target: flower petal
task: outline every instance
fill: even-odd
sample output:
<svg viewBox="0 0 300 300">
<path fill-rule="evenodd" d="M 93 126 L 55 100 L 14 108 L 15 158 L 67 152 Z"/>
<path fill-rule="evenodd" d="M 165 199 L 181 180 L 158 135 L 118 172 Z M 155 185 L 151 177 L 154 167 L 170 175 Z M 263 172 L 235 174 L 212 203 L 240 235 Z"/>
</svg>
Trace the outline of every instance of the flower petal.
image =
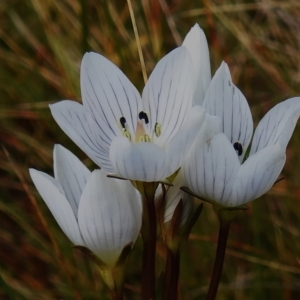
<svg viewBox="0 0 300 300">
<path fill-rule="evenodd" d="M 229 200 L 233 183 L 239 169 L 240 164 L 236 154 L 231 144 L 223 133 L 217 133 L 212 131 L 209 122 L 204 129 L 199 135 L 182 167 L 184 177 L 188 187 L 196 194 L 197 194 L 208 200 L 213 200 L 225 205 Z"/>
<path fill-rule="evenodd" d="M 173 173 L 179 169 L 183 161 L 196 137 L 200 131 L 205 118 L 205 112 L 203 108 L 197 105 L 197 106 L 192 107 L 187 116 L 187 120 L 167 146 L 165 151 L 169 154 L 171 161 L 171 173 Z"/>
<path fill-rule="evenodd" d="M 131 183 L 107 177 L 105 172 L 101 170 L 95 170 L 92 174 L 84 190 L 80 201 L 78 218 L 81 231 L 88 248 L 94 252 L 105 263 L 110 266 L 114 266 L 125 245 L 131 242 L 135 242 L 140 230 L 142 213 L 141 200 Z"/>
<path fill-rule="evenodd" d="M 107 123 L 115 135 L 120 135 L 122 128 L 120 121 L 120 118 L 125 117 L 127 128 L 132 135 L 135 133 L 137 124 L 138 114 L 141 110 L 142 103 L 140 94 L 124 74 L 118 67 L 101 55 L 96 53 L 91 52 L 85 54 L 82 61 L 81 70 L 81 86 L 83 103 L 89 110 L 96 120 L 100 117 L 102 119 Z"/>
<path fill-rule="evenodd" d="M 231 76 L 227 64 L 223 62 L 213 78 L 206 94 L 203 104 L 203 106 L 210 115 L 218 116 L 221 120 L 222 130 L 231 142 L 232 144 L 239 143 L 242 147 L 242 152 L 239 156 L 241 161 L 242 161 L 244 154 L 248 147 L 253 133 L 253 122 L 249 106 L 244 96 L 236 86 L 232 82 Z"/>
<path fill-rule="evenodd" d="M 157 132 L 152 137 L 155 143 L 162 146 L 168 143 L 173 137 L 182 125 L 185 120 L 186 113 L 192 104 L 193 94 L 193 68 L 191 58 L 189 53 L 185 47 L 179 47 L 171 52 L 158 62 L 149 79 L 143 91 L 142 98 L 145 110 L 145 112 L 150 114 L 149 116 L 148 133 Z M 159 135 L 156 129 L 157 125 L 161 128 L 161 132 Z"/>
<path fill-rule="evenodd" d="M 181 173 L 183 172 L 179 171 L 173 183 L 173 186 L 170 187 L 167 193 L 166 197 L 166 201 L 164 217 L 164 221 L 165 223 L 171 220 L 173 216 L 175 210 L 180 200 L 182 199 L 183 203 L 183 211 L 181 221 L 181 226 L 183 226 L 186 222 L 190 215 L 193 210 L 193 206 L 194 204 L 193 200 L 193 196 L 190 195 L 181 190 L 180 187 L 185 186 L 186 186 L 186 184 Z"/>
<path fill-rule="evenodd" d="M 59 181 L 72 208 L 75 216 L 77 219 L 78 207 L 80 198 L 84 187 L 89 177 L 91 172 L 81 162 L 75 155 L 61 145 L 55 145 L 54 150 L 54 172 L 55 178 Z"/>
<path fill-rule="evenodd" d="M 72 242 L 73 244 L 85 246 L 79 229 L 78 224 L 73 211 L 69 203 L 64 194 L 63 190 L 58 181 L 46 174 L 42 172 L 38 171 L 34 169 L 29 169 L 30 175 L 38 191 L 53 215 L 59 225 L 63 231 Z"/>
<path fill-rule="evenodd" d="M 198 24 L 195 24 L 186 36 L 182 45 L 186 47 L 190 54 L 192 59 L 194 72 L 194 85 L 196 90 L 194 97 L 194 104 L 202 105 L 202 104 L 207 90 L 211 80 L 211 72 L 209 51 L 207 42 L 206 37 L 203 31 Z"/>
<path fill-rule="evenodd" d="M 101 127 L 96 123 L 91 115 L 84 107 L 84 106 L 74 101 L 65 100 L 50 106 L 51 112 L 55 120 L 62 129 L 74 142 L 80 148 L 97 164 L 108 172 L 112 172 L 113 170 L 110 164 L 109 157 L 109 151 L 108 151 L 111 141 L 114 136 L 113 132 L 105 124 Z"/>
<path fill-rule="evenodd" d="M 170 162 L 169 157 L 165 151 L 159 147 L 151 143 L 142 142 L 135 144 L 131 144 L 127 138 L 123 137 L 118 137 L 113 140 L 110 150 L 110 159 L 116 173 L 120 176 L 127 179 L 148 182 L 160 181 L 171 175 Z"/>
<path fill-rule="evenodd" d="M 246 160 L 241 167 L 237 175 L 231 198 L 233 203 L 229 203 L 226 205 L 242 205 L 259 197 L 268 191 L 272 186 L 279 175 L 285 163 L 285 148 L 278 144 L 269 146 L 257 152 Z"/>
<path fill-rule="evenodd" d="M 253 138 L 251 150 L 250 154 L 256 153 L 259 150 L 271 145 L 278 143 L 285 149 L 289 141 L 293 132 L 300 115 L 300 97 L 295 97 L 284 101 L 278 104 L 269 111 L 263 118 L 260 122 L 257 127 Z"/>
</svg>

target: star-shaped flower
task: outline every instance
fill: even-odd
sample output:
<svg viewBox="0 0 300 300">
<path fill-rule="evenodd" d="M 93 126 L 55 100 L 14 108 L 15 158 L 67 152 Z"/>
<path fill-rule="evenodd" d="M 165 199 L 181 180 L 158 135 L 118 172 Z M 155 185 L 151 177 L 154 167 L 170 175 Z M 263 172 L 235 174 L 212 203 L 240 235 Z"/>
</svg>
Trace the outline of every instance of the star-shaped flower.
<svg viewBox="0 0 300 300">
<path fill-rule="evenodd" d="M 171 175 L 180 168 L 184 156 L 198 132 L 204 119 L 204 111 L 199 105 L 192 108 L 192 104 L 196 88 L 194 81 L 192 59 L 189 51 L 184 45 L 174 50 L 159 61 L 146 84 L 141 97 L 139 93 L 123 73 L 112 63 L 101 55 L 94 53 L 86 53 L 82 61 L 81 70 L 81 88 L 83 105 L 73 101 L 66 100 L 50 106 L 53 117 L 69 137 L 98 165 L 109 173 L 128 179 L 147 182 L 160 181 Z"/>
<path fill-rule="evenodd" d="M 205 97 L 203 105 L 209 115 L 206 115 L 204 124 L 201 131 L 186 160 L 183 165 L 182 170 L 188 187 L 191 191 L 204 199 L 218 203 L 224 206 L 239 206 L 259 197 L 270 189 L 278 177 L 284 165 L 286 157 L 285 151 L 300 114 L 300 97 L 291 98 L 278 104 L 267 113 L 258 125 L 254 134 L 249 156 L 245 161 L 245 154 L 251 140 L 253 128 L 253 123 L 248 103 L 243 95 L 232 82 L 229 70 L 226 64 L 222 63 L 212 80 Z"/>
</svg>

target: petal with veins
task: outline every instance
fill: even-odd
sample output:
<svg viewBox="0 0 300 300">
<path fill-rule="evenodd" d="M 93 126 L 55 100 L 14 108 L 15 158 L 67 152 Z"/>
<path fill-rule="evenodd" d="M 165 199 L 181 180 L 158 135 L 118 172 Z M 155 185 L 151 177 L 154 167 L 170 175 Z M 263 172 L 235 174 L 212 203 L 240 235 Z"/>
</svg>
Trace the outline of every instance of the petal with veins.
<svg viewBox="0 0 300 300">
<path fill-rule="evenodd" d="M 59 182 L 50 176 L 42 172 L 38 171 L 34 169 L 29 169 L 30 175 L 38 191 L 53 215 L 59 225 L 63 231 L 72 242 L 76 245 L 80 245 L 85 246 L 84 242 L 81 235 L 76 218 L 70 204 L 66 198 L 62 188 L 59 183 Z"/>
<path fill-rule="evenodd" d="M 164 146 L 171 140 L 182 125 L 185 119 L 186 113 L 192 104 L 193 94 L 193 68 L 191 58 L 189 53 L 185 47 L 179 47 L 171 52 L 159 61 L 152 73 L 143 91 L 142 98 L 144 106 L 145 112 L 150 113 L 149 117 L 148 132 L 154 132 L 157 122 L 161 128 L 161 134 L 152 136 L 155 143 L 160 146 Z"/>
<path fill-rule="evenodd" d="M 182 163 L 196 137 L 200 131 L 205 118 L 205 112 L 203 108 L 199 106 L 195 106 L 190 109 L 187 115 L 187 120 L 174 137 L 171 141 L 166 148 L 166 152 L 170 155 L 172 172 L 173 173 L 180 167 Z"/>
<path fill-rule="evenodd" d="M 263 118 L 258 125 L 254 134 L 252 144 L 250 155 L 251 154 L 255 153 L 265 147 L 279 143 L 282 147 L 286 147 L 290 139 L 300 115 L 300 97 L 295 97 L 284 101 L 278 104 L 269 111 Z"/>
<path fill-rule="evenodd" d="M 137 196 L 132 192 L 128 192 L 129 187 L 124 191 L 116 180 L 112 178 L 107 178 L 106 173 L 101 170 L 95 170 L 92 174 L 84 190 L 80 201 L 78 217 L 80 229 L 83 235 L 88 248 L 92 250 L 105 263 L 110 266 L 114 266 L 125 245 L 135 241 L 141 228 L 141 209 L 139 212 L 139 216 L 135 215 L 137 212 L 133 210 L 129 202 L 137 199 L 128 199 L 129 194 Z M 125 183 L 131 186 L 131 189 L 134 189 L 130 182 Z"/>
<path fill-rule="evenodd" d="M 182 45 L 187 48 L 191 56 L 193 64 L 194 74 L 193 78 L 195 89 L 194 104 L 202 104 L 211 79 L 211 72 L 209 52 L 207 41 L 205 35 L 203 31 L 198 24 L 195 24 L 186 36 Z"/>
<path fill-rule="evenodd" d="M 142 105 L 140 94 L 128 79 L 118 67 L 101 55 L 96 53 L 91 52 L 85 54 L 82 61 L 81 70 L 81 84 L 83 104 L 87 107 L 96 121 L 99 117 L 108 124 L 115 135 L 120 135 L 120 118 L 123 117 L 126 119 L 126 124 L 130 133 L 132 134 L 136 131 L 137 117 Z"/>
<path fill-rule="evenodd" d="M 226 205 L 231 193 L 232 186 L 240 166 L 240 164 L 236 154 L 231 144 L 223 133 L 217 133 L 207 134 L 204 129 L 197 138 L 192 150 L 190 152 L 186 162 L 183 165 L 183 174 L 188 187 L 197 194 L 208 200 L 213 200 Z"/>
<path fill-rule="evenodd" d="M 159 181 L 166 178 L 167 176 L 171 175 L 170 162 L 169 156 L 167 154 L 163 149 L 151 143 L 143 142 L 135 144 L 131 144 L 127 138 L 123 137 L 117 137 L 112 142 L 110 150 L 110 159 L 116 173 L 122 177 L 132 180 L 136 180 L 148 182 Z"/>
<path fill-rule="evenodd" d="M 237 175 L 231 198 L 233 202 L 226 204 L 235 206 L 243 204 L 253 200 L 259 197 L 268 191 L 272 186 L 278 177 L 284 165 L 286 156 L 285 153 L 285 148 L 278 144 L 276 145 L 272 145 L 265 148 L 250 156 L 241 167 Z"/>
<path fill-rule="evenodd" d="M 90 113 L 79 103 L 72 101 L 65 100 L 50 106 L 51 112 L 56 121 L 62 129 L 74 142 L 81 149 L 97 164 L 108 172 L 113 172 L 109 159 L 109 146 L 114 135 L 111 129 L 104 122 L 101 127 L 96 123 Z"/>
<path fill-rule="evenodd" d="M 233 144 L 237 142 L 241 144 L 243 151 L 242 155 L 240 155 L 240 161 L 242 161 L 244 153 L 246 151 L 251 139 L 253 131 L 253 122 L 249 106 L 244 96 L 236 86 L 232 82 L 231 76 L 227 64 L 223 62 L 212 79 L 204 100 L 203 106 L 209 114 L 220 117 L 221 121 L 222 130 L 231 142 Z"/>
<path fill-rule="evenodd" d="M 66 197 L 70 204 L 73 210 L 75 217 L 77 218 L 78 207 L 80 198 L 84 187 L 90 175 L 90 172 L 80 160 L 72 153 L 61 145 L 55 145 L 54 150 L 54 172 L 55 178 L 59 181 L 62 186 L 65 193 Z"/>
</svg>

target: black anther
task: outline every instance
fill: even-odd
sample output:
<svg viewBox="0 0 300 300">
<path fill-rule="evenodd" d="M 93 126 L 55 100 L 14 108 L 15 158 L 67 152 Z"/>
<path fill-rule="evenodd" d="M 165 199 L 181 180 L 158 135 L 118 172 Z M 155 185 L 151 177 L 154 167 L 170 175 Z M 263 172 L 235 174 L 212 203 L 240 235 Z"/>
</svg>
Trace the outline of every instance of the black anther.
<svg viewBox="0 0 300 300">
<path fill-rule="evenodd" d="M 233 144 L 233 146 L 236 151 L 239 157 L 240 156 L 241 156 L 243 152 L 243 148 L 241 144 L 242 143 L 236 142 Z"/>
<path fill-rule="evenodd" d="M 120 121 L 122 128 L 126 129 L 125 128 L 126 121 L 125 117 L 121 117 L 120 120 Z"/>
<path fill-rule="evenodd" d="M 149 120 L 147 114 L 143 111 L 142 110 L 139 114 L 139 118 L 140 120 L 144 119 L 146 124 L 150 123 L 149 122 Z"/>
</svg>

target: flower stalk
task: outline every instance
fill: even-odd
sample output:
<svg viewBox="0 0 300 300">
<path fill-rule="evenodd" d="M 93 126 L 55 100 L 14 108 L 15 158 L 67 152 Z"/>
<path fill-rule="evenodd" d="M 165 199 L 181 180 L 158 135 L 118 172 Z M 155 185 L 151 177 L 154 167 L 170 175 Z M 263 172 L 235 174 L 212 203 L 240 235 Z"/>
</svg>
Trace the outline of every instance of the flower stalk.
<svg viewBox="0 0 300 300">
<path fill-rule="evenodd" d="M 221 276 L 222 272 L 225 254 L 228 236 L 231 221 L 224 221 L 220 218 L 220 223 L 218 240 L 218 244 L 216 252 L 215 261 L 208 292 L 206 296 L 206 300 L 214 300 L 216 296 Z"/>
<path fill-rule="evenodd" d="M 155 300 L 155 260 L 156 250 L 157 228 L 157 222 L 155 204 L 154 200 L 155 196 L 155 192 L 159 183 L 153 182 L 140 182 L 136 181 L 131 183 L 138 189 L 142 196 L 143 204 L 143 223 L 142 227 L 143 253 L 142 273 L 141 294 L 141 300 Z"/>
<path fill-rule="evenodd" d="M 180 267 L 180 252 L 174 252 L 168 248 L 167 249 L 167 257 L 165 273 L 164 289 L 163 300 L 174 299 L 172 300 L 177 300 L 178 298 L 178 282 Z"/>
<path fill-rule="evenodd" d="M 222 272 L 226 249 L 229 231 L 232 220 L 237 216 L 238 210 L 243 210 L 247 208 L 243 207 L 234 207 L 230 208 L 226 207 L 222 207 L 217 204 L 213 204 L 214 209 L 219 218 L 220 223 L 219 230 L 218 242 L 215 259 L 214 265 L 208 292 L 206 296 L 206 300 L 214 300 L 216 296 Z"/>
</svg>

